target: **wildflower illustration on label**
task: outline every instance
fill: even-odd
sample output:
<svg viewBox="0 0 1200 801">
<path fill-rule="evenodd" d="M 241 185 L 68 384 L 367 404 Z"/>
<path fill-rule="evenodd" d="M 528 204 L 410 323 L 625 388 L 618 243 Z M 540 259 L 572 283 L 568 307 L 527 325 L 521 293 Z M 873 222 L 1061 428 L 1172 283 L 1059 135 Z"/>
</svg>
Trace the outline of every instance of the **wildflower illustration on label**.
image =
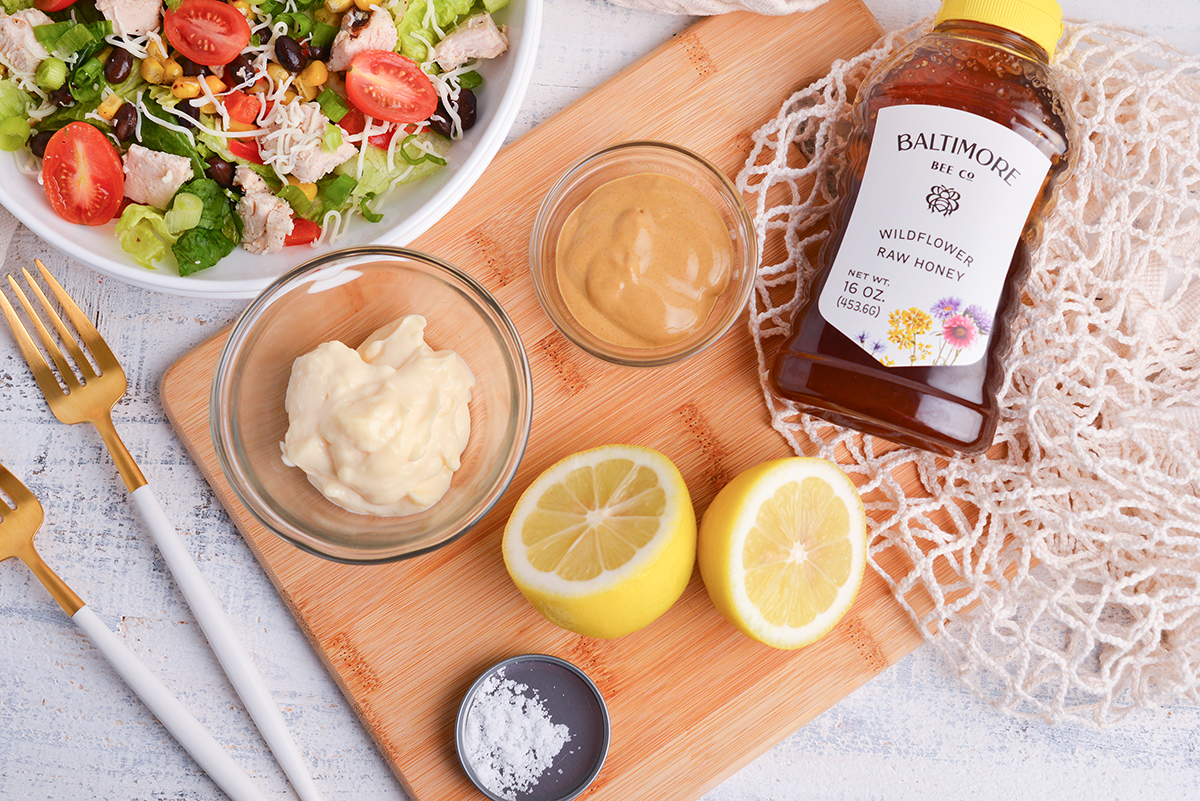
<svg viewBox="0 0 1200 801">
<path fill-rule="evenodd" d="M 970 365 L 984 358 L 995 324 L 995 313 L 1021 230 L 1050 167 L 1050 159 L 1022 137 L 999 124 L 956 109 L 919 105 L 902 105 L 880 109 L 860 189 L 851 216 L 817 303 L 821 315 L 880 364 L 895 368 Z"/>
</svg>

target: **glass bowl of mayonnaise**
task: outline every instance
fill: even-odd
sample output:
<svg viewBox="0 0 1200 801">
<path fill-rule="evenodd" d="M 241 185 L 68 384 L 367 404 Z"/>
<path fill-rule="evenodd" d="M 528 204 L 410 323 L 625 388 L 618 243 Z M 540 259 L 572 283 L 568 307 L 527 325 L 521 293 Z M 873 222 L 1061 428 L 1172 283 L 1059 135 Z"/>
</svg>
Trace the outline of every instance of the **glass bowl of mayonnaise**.
<svg viewBox="0 0 1200 801">
<path fill-rule="evenodd" d="M 341 250 L 314 259 L 273 282 L 239 317 L 220 355 L 212 390 L 209 422 L 220 467 L 241 504 L 269 531 L 318 556 L 349 563 L 380 563 L 418 555 L 448 543 L 479 523 L 506 490 L 521 460 L 529 434 L 532 412 L 532 384 L 528 362 L 515 327 L 499 303 L 472 276 L 432 256 L 398 247 L 368 246 Z"/>
<path fill-rule="evenodd" d="M 537 295 L 548 316 L 570 341 L 596 358 L 627 366 L 652 367 L 673 363 L 699 352 L 725 334 L 747 305 L 759 257 L 754 225 L 737 189 L 715 165 L 685 148 L 662 142 L 635 141 L 612 146 L 587 156 L 565 173 L 549 191 L 535 220 L 531 241 L 531 270 Z"/>
</svg>

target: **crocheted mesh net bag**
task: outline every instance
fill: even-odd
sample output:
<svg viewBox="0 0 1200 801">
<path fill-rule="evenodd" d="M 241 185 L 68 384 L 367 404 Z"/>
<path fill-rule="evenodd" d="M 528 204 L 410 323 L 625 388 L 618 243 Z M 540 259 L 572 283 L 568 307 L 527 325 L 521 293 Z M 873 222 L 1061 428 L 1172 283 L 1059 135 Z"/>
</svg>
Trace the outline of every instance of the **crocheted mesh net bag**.
<svg viewBox="0 0 1200 801">
<path fill-rule="evenodd" d="M 749 319 L 768 407 L 775 425 L 797 452 L 834 459 L 860 483 L 873 528 L 871 562 L 924 635 L 955 665 L 968 685 L 1014 715 L 1107 724 L 1136 708 L 1171 700 L 1200 701 L 1200 241 L 1200 62 L 1159 41 L 1106 24 L 1069 25 L 1055 64 L 1066 100 L 1077 116 L 1073 173 L 1063 186 L 1033 263 L 1000 392 L 1001 420 L 991 455 L 948 459 L 847 431 L 803 414 L 765 389 L 770 355 L 805 295 L 818 246 L 825 239 L 854 92 L 872 67 L 929 26 L 927 22 L 892 34 L 855 59 L 835 64 L 829 76 L 796 93 L 754 137 L 754 147 L 737 183 L 750 202 L 764 254 Z"/>
</svg>

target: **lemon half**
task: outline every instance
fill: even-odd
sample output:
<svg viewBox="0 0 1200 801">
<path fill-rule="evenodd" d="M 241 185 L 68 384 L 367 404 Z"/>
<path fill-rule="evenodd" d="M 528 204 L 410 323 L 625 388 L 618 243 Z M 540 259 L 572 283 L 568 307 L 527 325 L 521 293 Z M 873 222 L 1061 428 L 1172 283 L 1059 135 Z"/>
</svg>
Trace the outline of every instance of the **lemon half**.
<svg viewBox="0 0 1200 801">
<path fill-rule="evenodd" d="M 664 454 L 646 447 L 610 445 L 571 455 L 543 472 L 521 496 L 504 530 L 503 549 L 504 562 L 516 586 L 538 611 L 556 625 L 589 637 L 616 638 L 644 627 L 667 611 L 683 593 L 694 567 L 696 548 L 696 520 L 688 490 L 677 468 Z"/>
<path fill-rule="evenodd" d="M 822 459 L 796 457 L 768 462 L 741 473 L 718 493 L 703 517 L 699 532 L 698 555 L 701 574 L 712 601 L 727 619 L 747 635 L 775 648 L 798 648 L 814 642 L 828 632 L 848 611 L 861 584 L 866 561 L 867 533 L 864 507 L 853 481 L 834 464 Z"/>
</svg>

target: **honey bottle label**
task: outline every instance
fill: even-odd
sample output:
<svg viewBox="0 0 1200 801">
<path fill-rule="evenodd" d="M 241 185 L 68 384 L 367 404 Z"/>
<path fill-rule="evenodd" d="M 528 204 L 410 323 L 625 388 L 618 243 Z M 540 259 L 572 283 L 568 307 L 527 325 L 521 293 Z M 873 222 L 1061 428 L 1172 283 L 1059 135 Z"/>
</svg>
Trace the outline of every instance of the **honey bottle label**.
<svg viewBox="0 0 1200 801">
<path fill-rule="evenodd" d="M 825 319 L 883 365 L 894 367 L 973 364 L 985 356 L 999 299 L 1018 240 L 1051 165 L 1051 160 L 1021 135 L 993 121 L 957 109 L 917 104 L 880 108 L 864 175 L 853 211 L 817 306 Z"/>
</svg>

